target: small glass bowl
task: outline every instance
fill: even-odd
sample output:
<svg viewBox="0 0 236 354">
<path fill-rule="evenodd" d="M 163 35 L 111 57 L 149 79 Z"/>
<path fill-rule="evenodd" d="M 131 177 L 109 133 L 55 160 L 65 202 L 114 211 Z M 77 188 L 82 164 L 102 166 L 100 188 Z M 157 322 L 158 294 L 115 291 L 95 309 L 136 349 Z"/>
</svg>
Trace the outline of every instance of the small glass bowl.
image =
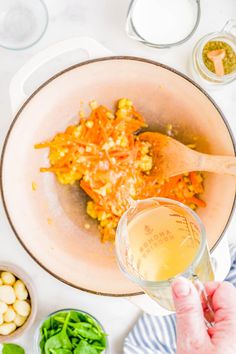
<svg viewBox="0 0 236 354">
<path fill-rule="evenodd" d="M 127 35 L 131 38 L 151 47 L 162 49 L 168 48 L 180 45 L 186 42 L 195 32 L 198 27 L 200 20 L 201 15 L 201 11 L 200 0 L 190 0 L 194 8 L 195 17 L 191 28 L 186 33 L 184 37 L 178 40 L 167 43 L 161 43 L 153 42 L 143 37 L 139 30 L 135 24 L 135 20 L 134 16 L 135 8 L 139 0 L 132 0 L 129 7 L 127 15 L 126 24 L 126 29 Z M 144 6 L 151 6 L 147 0 Z M 163 26 L 162 31 L 168 31 Z M 169 20 L 167 17 L 166 22 L 167 24 Z M 167 5 L 169 0 L 166 0 Z"/>
<path fill-rule="evenodd" d="M 0 343 L 9 342 L 13 340 L 14 340 L 21 335 L 31 327 L 35 319 L 37 310 L 37 306 L 36 293 L 34 288 L 32 284 L 32 280 L 29 277 L 25 272 L 25 271 L 17 266 L 10 263 L 5 263 L 5 262 L 0 264 L 0 271 L 6 271 L 10 272 L 16 276 L 19 279 L 23 281 L 28 291 L 30 299 L 31 307 L 31 312 L 29 316 L 23 325 L 10 334 L 5 336 L 4 335 L 0 335 Z"/>
<path fill-rule="evenodd" d="M 199 40 L 195 46 L 193 50 L 192 59 L 192 72 L 195 80 L 204 85 L 208 87 L 213 87 L 222 86 L 231 82 L 236 79 L 236 70 L 229 74 L 222 76 L 218 76 L 214 73 L 209 70 L 205 65 L 202 57 L 203 49 L 206 43 L 210 41 L 222 41 L 230 45 L 236 54 L 236 37 L 233 31 L 234 28 L 236 28 L 236 20 L 229 20 L 224 27 L 222 31 L 211 33 L 206 35 Z"/>
<path fill-rule="evenodd" d="M 0 0 L 0 46 L 7 49 L 18 50 L 30 47 L 41 39 L 46 30 L 48 23 L 48 12 L 46 6 L 42 0 Z"/>
<path fill-rule="evenodd" d="M 61 309 L 51 313 L 45 318 L 42 320 L 37 328 L 35 333 L 34 344 L 35 348 L 34 349 L 36 354 L 42 354 L 39 346 L 41 338 L 40 331 L 41 327 L 46 320 L 52 316 L 53 316 L 59 313 L 64 312 L 74 311 L 79 312 L 86 315 L 90 316 L 102 329 L 105 334 L 106 332 L 103 326 L 94 316 L 87 312 L 79 309 L 69 308 L 65 308 L 67 309 Z M 104 354 L 108 354 L 109 352 L 109 348 L 108 350 L 109 345 L 107 337 L 106 338 L 106 349 L 101 353 Z"/>
</svg>

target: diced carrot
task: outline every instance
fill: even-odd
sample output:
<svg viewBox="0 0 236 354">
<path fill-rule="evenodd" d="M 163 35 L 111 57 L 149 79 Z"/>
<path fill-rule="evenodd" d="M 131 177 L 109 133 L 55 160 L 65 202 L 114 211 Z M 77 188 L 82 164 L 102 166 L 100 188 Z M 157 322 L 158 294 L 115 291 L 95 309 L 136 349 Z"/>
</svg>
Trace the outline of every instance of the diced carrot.
<svg viewBox="0 0 236 354">
<path fill-rule="evenodd" d="M 190 172 L 189 175 L 190 179 L 192 184 L 195 185 L 199 183 L 197 180 L 196 175 L 197 177 L 196 172 L 192 171 L 194 172 Z"/>
<path fill-rule="evenodd" d="M 53 173 L 60 172 L 65 173 L 70 172 L 70 168 L 68 167 L 57 167 L 51 166 L 53 167 L 44 168 L 40 168 L 40 172 L 55 172 Z"/>
<path fill-rule="evenodd" d="M 187 199 L 187 202 L 190 203 L 196 204 L 198 207 L 206 207 L 206 203 L 202 200 L 194 196 L 192 197 Z"/>
<path fill-rule="evenodd" d="M 50 142 L 47 142 L 43 143 L 35 144 L 34 147 L 35 149 L 39 149 L 46 148 L 51 146 L 51 143 Z"/>
<path fill-rule="evenodd" d="M 88 183 L 87 183 L 83 180 L 80 181 L 80 186 L 90 197 L 90 198 L 96 202 L 99 202 L 100 201 L 100 197 L 97 193 L 93 191 L 91 187 L 90 187 Z"/>
</svg>

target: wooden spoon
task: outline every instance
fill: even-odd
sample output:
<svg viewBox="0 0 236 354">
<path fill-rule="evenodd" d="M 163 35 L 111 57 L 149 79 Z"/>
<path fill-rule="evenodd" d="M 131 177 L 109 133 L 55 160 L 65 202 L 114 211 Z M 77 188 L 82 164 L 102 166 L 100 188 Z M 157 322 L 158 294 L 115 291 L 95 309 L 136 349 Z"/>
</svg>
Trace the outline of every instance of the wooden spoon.
<svg viewBox="0 0 236 354">
<path fill-rule="evenodd" d="M 139 135 L 140 140 L 149 142 L 151 145 L 154 166 L 151 171 L 152 176 L 156 175 L 160 179 L 194 171 L 205 171 L 228 175 L 236 176 L 236 157 L 228 156 L 218 156 L 201 153 L 191 149 L 178 141 L 170 137 L 157 132 L 144 132 Z"/>
</svg>

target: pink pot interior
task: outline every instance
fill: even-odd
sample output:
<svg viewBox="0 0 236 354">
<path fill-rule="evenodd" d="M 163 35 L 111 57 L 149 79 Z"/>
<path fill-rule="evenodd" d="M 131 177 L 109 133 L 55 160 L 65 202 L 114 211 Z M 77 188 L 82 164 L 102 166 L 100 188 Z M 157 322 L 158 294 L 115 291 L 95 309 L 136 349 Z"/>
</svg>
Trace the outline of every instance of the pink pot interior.
<svg viewBox="0 0 236 354">
<path fill-rule="evenodd" d="M 133 101 L 138 111 L 142 113 L 152 129 L 164 131 L 166 124 L 172 124 L 180 140 L 188 144 L 197 136 L 197 150 L 211 154 L 234 155 L 233 143 L 227 128 L 220 114 L 211 101 L 196 87 L 187 80 L 175 73 L 162 67 L 143 61 L 127 59 L 108 59 L 94 62 L 74 68 L 54 78 L 30 98 L 18 115 L 6 145 L 3 166 L 2 182 L 5 202 L 10 219 L 18 236 L 30 254 L 42 265 L 57 277 L 77 287 L 100 293 L 115 295 L 131 294 L 140 290 L 121 274 L 116 263 L 113 244 L 100 244 L 99 235 L 96 224 L 85 213 L 85 196 L 77 187 L 63 186 L 59 185 L 53 175 L 40 173 L 39 168 L 48 164 L 46 150 L 35 150 L 33 144 L 49 139 L 73 122 L 77 121 L 77 113 L 80 107 L 80 100 L 84 101 L 84 106 L 93 99 L 112 108 L 119 97 L 127 97 Z M 206 227 L 209 246 L 213 247 L 221 235 L 227 223 L 233 206 L 235 194 L 235 183 L 232 177 L 210 174 L 206 174 L 204 199 L 207 203 L 207 208 L 197 210 Z M 37 191 L 32 191 L 32 182 L 37 183 Z M 84 227 L 86 222 L 92 226 L 88 232 Z"/>
</svg>

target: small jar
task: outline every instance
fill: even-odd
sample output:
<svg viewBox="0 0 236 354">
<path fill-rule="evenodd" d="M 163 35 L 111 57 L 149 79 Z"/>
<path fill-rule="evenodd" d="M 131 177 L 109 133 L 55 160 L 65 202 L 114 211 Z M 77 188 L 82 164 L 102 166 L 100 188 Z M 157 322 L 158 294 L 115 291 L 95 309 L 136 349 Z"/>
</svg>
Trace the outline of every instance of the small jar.
<svg viewBox="0 0 236 354">
<path fill-rule="evenodd" d="M 196 81 L 208 87 L 215 87 L 224 85 L 229 83 L 236 79 L 236 68 L 229 73 L 227 73 L 222 76 L 217 75 L 207 67 L 204 61 L 203 54 L 204 48 L 208 42 L 222 42 L 230 46 L 234 52 L 236 57 L 236 20 L 229 20 L 221 31 L 212 33 L 206 35 L 198 41 L 194 48 L 193 52 L 192 61 L 193 75 Z"/>
</svg>

